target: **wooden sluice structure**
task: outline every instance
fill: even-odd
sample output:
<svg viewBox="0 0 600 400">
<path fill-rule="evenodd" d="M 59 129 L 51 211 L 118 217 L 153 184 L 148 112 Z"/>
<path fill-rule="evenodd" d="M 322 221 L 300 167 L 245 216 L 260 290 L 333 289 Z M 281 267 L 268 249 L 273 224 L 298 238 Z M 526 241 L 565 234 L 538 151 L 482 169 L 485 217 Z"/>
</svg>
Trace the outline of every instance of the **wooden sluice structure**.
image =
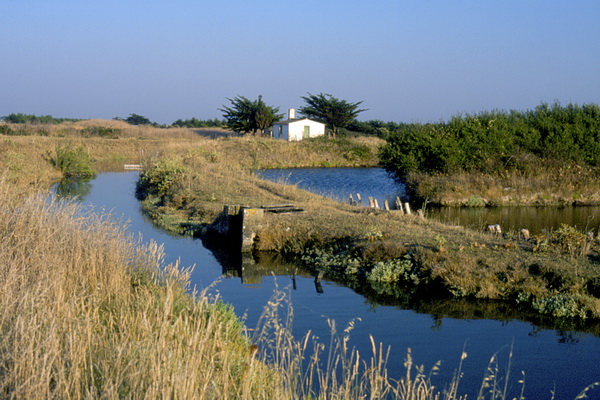
<svg viewBox="0 0 600 400">
<path fill-rule="evenodd" d="M 252 251 L 257 232 L 269 214 L 275 214 L 298 213 L 303 212 L 304 210 L 291 204 L 280 204 L 276 205 L 265 205 L 257 207 L 244 206 L 240 205 L 225 205 L 223 210 L 216 222 L 212 225 L 212 229 L 223 235 L 241 238 L 241 253 L 247 253 Z"/>
</svg>

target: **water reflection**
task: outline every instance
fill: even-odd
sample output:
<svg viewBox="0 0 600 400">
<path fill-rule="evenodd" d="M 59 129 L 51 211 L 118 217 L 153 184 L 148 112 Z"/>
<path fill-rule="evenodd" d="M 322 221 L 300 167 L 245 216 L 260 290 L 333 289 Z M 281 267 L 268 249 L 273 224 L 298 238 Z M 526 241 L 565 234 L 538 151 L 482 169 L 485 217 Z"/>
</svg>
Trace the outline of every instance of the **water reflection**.
<svg viewBox="0 0 600 400">
<path fill-rule="evenodd" d="M 563 224 L 574 226 L 583 231 L 596 230 L 600 227 L 600 207 L 594 206 L 570 206 L 564 207 L 542 206 L 513 206 L 511 207 L 476 208 L 447 207 L 430 209 L 427 213 L 429 217 L 438 219 L 451 224 L 464 226 L 476 230 L 483 230 L 487 225 L 500 224 L 504 232 L 517 231 L 523 228 L 527 229 L 533 234 L 538 234 L 544 231 L 556 230 Z"/>
<path fill-rule="evenodd" d="M 57 196 L 63 198 L 67 198 L 76 199 L 82 202 L 90 193 L 92 188 L 91 179 L 93 178 L 65 178 L 58 183 L 54 187 L 54 191 Z"/>
</svg>

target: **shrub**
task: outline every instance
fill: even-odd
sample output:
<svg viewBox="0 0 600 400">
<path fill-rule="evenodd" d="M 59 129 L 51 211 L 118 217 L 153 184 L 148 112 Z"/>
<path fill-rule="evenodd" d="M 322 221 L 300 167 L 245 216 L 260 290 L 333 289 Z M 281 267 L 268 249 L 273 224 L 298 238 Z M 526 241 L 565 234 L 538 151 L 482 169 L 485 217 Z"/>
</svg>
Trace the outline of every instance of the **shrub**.
<svg viewBox="0 0 600 400">
<path fill-rule="evenodd" d="M 106 127 L 96 126 L 91 126 L 93 127 L 88 127 L 83 130 L 83 135 L 87 137 L 93 137 L 114 138 L 118 138 L 122 134 L 122 130 L 117 128 Z"/>
<path fill-rule="evenodd" d="M 478 196 L 470 196 L 467 200 L 464 205 L 466 207 L 485 207 L 486 205 L 486 201 L 482 198 Z"/>
<path fill-rule="evenodd" d="M 140 199 L 144 199 L 150 195 L 159 197 L 163 197 L 169 194 L 172 185 L 176 182 L 177 178 L 185 172 L 185 168 L 177 162 L 172 160 L 162 159 L 147 170 L 142 173 L 136 187 L 136 196 Z"/>
<path fill-rule="evenodd" d="M 67 146 L 65 147 L 60 146 L 56 148 L 54 157 L 50 157 L 51 162 L 56 168 L 60 169 L 65 177 L 92 177 L 96 175 L 91 166 L 92 162 L 90 155 L 83 147 L 84 146 L 74 147 Z"/>
<path fill-rule="evenodd" d="M 553 317 L 562 318 L 571 318 L 578 317 L 584 319 L 587 317 L 586 313 L 582 308 L 577 300 L 570 296 L 563 294 L 557 294 L 552 296 L 538 299 L 535 299 L 532 303 L 533 308 L 542 314 L 552 315 Z"/>
<path fill-rule="evenodd" d="M 552 236 L 551 242 L 561 250 L 568 253 L 572 257 L 579 255 L 583 256 L 588 254 L 591 248 L 591 244 L 584 233 L 577 230 L 576 228 L 566 224 L 561 224 L 561 226 Z"/>
<path fill-rule="evenodd" d="M 418 269 L 410 258 L 410 255 L 406 255 L 405 257 L 393 260 L 382 262 L 384 261 L 377 262 L 367 276 L 367 280 L 372 283 L 400 283 L 402 282 L 417 286 L 421 283 L 421 277 Z"/>
<path fill-rule="evenodd" d="M 380 155 L 382 164 L 389 170 L 404 178 L 409 172 L 419 171 L 429 173 L 448 173 L 464 171 L 479 171 L 501 175 L 509 169 L 528 168 L 513 161 L 516 155 L 521 160 L 540 158 L 594 166 L 600 165 L 600 107 L 594 103 L 581 106 L 570 104 L 564 107 L 557 103 L 551 106 L 543 104 L 530 111 L 485 112 L 475 115 L 457 116 L 446 122 L 434 124 L 410 124 L 401 126 L 387 137 L 387 143 L 382 149 Z"/>
</svg>

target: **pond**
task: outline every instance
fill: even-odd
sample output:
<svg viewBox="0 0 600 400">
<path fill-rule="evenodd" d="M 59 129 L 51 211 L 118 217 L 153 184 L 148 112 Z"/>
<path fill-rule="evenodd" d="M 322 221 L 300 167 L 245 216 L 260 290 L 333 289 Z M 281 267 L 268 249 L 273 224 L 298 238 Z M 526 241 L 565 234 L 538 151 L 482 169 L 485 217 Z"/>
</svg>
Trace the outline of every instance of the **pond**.
<svg viewBox="0 0 600 400">
<path fill-rule="evenodd" d="M 167 262 L 180 261 L 182 266 L 195 265 L 191 283 L 202 289 L 214 283 L 213 290 L 234 307 L 239 316 L 245 316 L 247 326 L 253 327 L 276 286 L 289 288 L 295 316 L 293 332 L 299 337 L 311 330 L 324 344 L 329 342 L 328 318 L 336 319 L 340 332 L 351 320 L 359 318 L 351 335 L 350 346 L 355 346 L 366 359 L 371 355 L 369 335 L 391 347 L 389 367 L 391 377 L 400 377 L 404 371 L 403 366 L 407 349 L 411 349 L 414 362 L 425 366 L 427 373 L 439 359 L 443 362 L 439 375 L 432 378 L 437 387 L 442 387 L 450 381 L 464 349 L 468 355 L 463 364 L 464 376 L 458 393 L 469 393 L 469 398 L 475 397 L 490 357 L 497 352 L 504 368 L 511 345 L 514 355 L 511 367 L 511 380 L 515 395 L 522 370 L 526 375 L 525 395 L 527 399 L 549 399 L 553 390 L 557 399 L 574 398 L 585 386 L 600 379 L 600 338 L 585 332 L 544 329 L 529 323 L 520 321 L 507 310 L 497 309 L 490 304 L 477 308 L 475 312 L 468 311 L 470 306 L 460 302 L 423 304 L 414 305 L 415 309 L 359 294 L 348 288 L 325 279 L 321 281 L 321 290 L 317 290 L 313 277 L 295 266 L 272 260 L 247 260 L 235 255 L 214 254 L 197 239 L 171 235 L 153 226 L 141 212 L 140 205 L 134 196 L 135 183 L 138 177 L 136 172 L 121 173 L 103 173 L 89 183 L 74 185 L 69 189 L 81 189 L 80 203 L 99 212 L 107 212 L 126 223 L 129 231 L 147 241 L 151 239 L 164 244 Z"/>
<path fill-rule="evenodd" d="M 430 218 L 434 218 L 451 224 L 464 226 L 477 230 L 482 230 L 489 224 L 500 224 L 504 232 L 517 231 L 525 227 L 534 235 L 546 230 L 556 230 L 564 223 L 574 226 L 581 230 L 598 230 L 600 226 L 600 206 L 558 207 L 512 206 L 510 207 L 481 207 L 473 208 L 451 207 L 426 207 L 426 215 Z M 301 168 L 299 169 L 283 169 L 263 170 L 256 172 L 265 179 L 293 184 L 302 189 L 333 198 L 340 201 L 347 202 L 351 193 L 356 199 L 356 193 L 360 193 L 363 199 L 363 204 L 368 205 L 365 199 L 369 196 L 376 198 L 382 207 L 384 200 L 388 200 L 391 207 L 395 204 L 395 197 L 400 196 L 405 202 L 407 199 L 405 186 L 391 178 L 383 168 Z"/>
</svg>

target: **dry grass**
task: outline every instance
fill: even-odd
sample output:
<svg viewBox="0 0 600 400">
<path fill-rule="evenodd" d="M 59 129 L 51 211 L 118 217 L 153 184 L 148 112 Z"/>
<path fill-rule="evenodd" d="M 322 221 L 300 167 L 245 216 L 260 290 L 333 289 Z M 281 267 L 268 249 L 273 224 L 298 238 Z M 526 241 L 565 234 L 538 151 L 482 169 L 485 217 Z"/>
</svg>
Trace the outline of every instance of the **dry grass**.
<svg viewBox="0 0 600 400">
<path fill-rule="evenodd" d="M 332 337 L 327 349 L 309 333 L 301 340 L 295 340 L 290 332 L 293 313 L 284 291 L 276 290 L 264 313 L 251 341 L 245 338 L 243 327 L 231 311 L 213 300 L 204 292 L 191 296 L 188 292 L 188 272 L 175 265 L 163 265 L 161 248 L 155 244 L 140 246 L 107 216 L 84 214 L 76 205 L 52 202 L 42 197 L 31 197 L 24 201 L 13 197 L 5 183 L 0 188 L 0 293 L 0 394 L 8 399 L 88 398 L 267 399 L 352 399 L 375 398 L 426 399 L 458 399 L 456 392 L 444 393 L 432 386 L 429 378 L 413 366 L 409 353 L 406 376 L 397 381 L 390 379 L 386 371 L 387 352 L 372 339 L 372 355 L 365 359 L 347 345 L 352 324 L 339 335 L 334 321 L 330 321 Z"/>
<path fill-rule="evenodd" d="M 474 200 L 480 199 L 478 206 L 490 205 L 494 206 L 509 205 L 569 205 L 573 204 L 584 205 L 600 204 L 600 169 L 584 169 L 578 166 L 565 166 L 552 169 L 542 168 L 534 173 L 524 174 L 517 171 L 507 172 L 502 176 L 479 173 L 466 173 L 446 175 L 432 175 L 421 173 L 412 173 L 408 178 L 409 186 L 416 196 L 437 204 L 448 206 L 476 205 Z"/>
<path fill-rule="evenodd" d="M 275 373 L 253 358 L 249 341 L 243 338 L 243 328 L 230 310 L 209 300 L 204 293 L 194 299 L 187 292 L 188 273 L 175 265 L 163 266 L 160 246 L 141 247 L 105 217 L 83 215 L 76 206 L 48 202 L 41 198 L 32 198 L 17 203 L 6 186 L 1 184 L 0 223 L 0 330 L 0 392 L 3 398 L 27 399 L 54 398 L 274 398 L 283 390 Z"/>
</svg>

